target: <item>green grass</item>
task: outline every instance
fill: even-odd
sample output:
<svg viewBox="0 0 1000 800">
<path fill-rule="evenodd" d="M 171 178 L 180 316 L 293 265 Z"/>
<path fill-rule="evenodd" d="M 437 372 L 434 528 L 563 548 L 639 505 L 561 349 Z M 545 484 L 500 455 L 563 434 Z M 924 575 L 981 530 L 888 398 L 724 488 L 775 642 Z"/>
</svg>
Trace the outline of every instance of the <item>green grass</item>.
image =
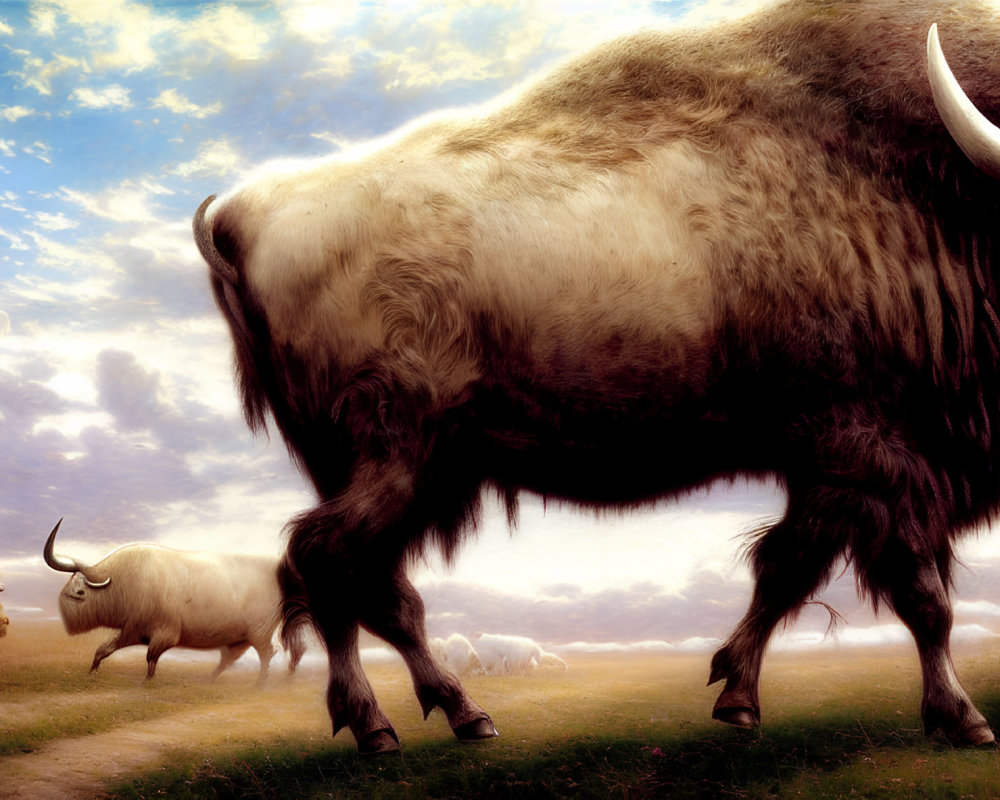
<svg viewBox="0 0 1000 800">
<path fill-rule="evenodd" d="M 348 733 L 331 740 L 323 702 L 323 676 L 318 671 L 258 692 L 252 689 L 253 675 L 246 671 L 207 684 L 208 665 L 167 664 L 152 684 L 141 685 L 141 654 L 104 664 L 97 676 L 85 675 L 92 647 L 87 642 L 76 655 L 40 656 L 21 682 L 5 673 L 2 708 L 43 708 L 41 700 L 52 691 L 79 714 L 38 715 L 27 747 L 40 747 L 45 740 L 127 725 L 131 720 L 187 720 L 185 730 L 151 767 L 105 787 L 108 798 L 477 798 L 851 798 L 1000 798 L 1000 753 L 993 747 L 957 751 L 940 737 L 924 737 L 919 720 L 920 674 L 912 647 L 886 651 L 828 650 L 811 654 L 771 654 L 765 663 L 762 693 L 764 724 L 762 731 L 739 731 L 712 721 L 709 714 L 719 687 L 705 687 L 709 656 L 570 657 L 570 670 L 523 677 L 467 679 L 467 689 L 492 715 L 502 736 L 480 745 L 462 746 L 453 739 L 439 711 L 423 721 L 404 668 L 393 664 L 367 669 L 384 708 L 397 727 L 404 749 L 402 755 L 361 760 Z M 995 727 L 1000 729 L 1000 644 L 987 643 L 960 649 L 955 660 L 967 688 Z M 87 697 L 100 697 L 102 709 L 88 708 Z M 2 753 L 17 751 L 7 743 L 6 727 Z"/>
<path fill-rule="evenodd" d="M 502 737 L 475 747 L 453 743 L 440 717 L 425 724 L 392 705 L 401 699 L 391 692 L 385 707 L 400 726 L 404 755 L 370 760 L 358 759 L 349 736 L 337 740 L 254 747 L 209 762 L 180 759 L 157 774 L 115 789 L 112 798 L 245 798 L 657 798 L 983 798 L 1000 797 L 1000 764 L 995 748 L 956 751 L 941 738 L 925 738 L 919 723 L 919 670 L 914 655 L 905 649 L 885 655 L 777 655 L 765 672 L 765 726 L 760 732 L 734 730 L 707 719 L 718 687 L 702 687 L 707 658 L 576 659 L 569 674 L 467 681 L 471 692 L 493 713 Z M 1000 648 L 960 663 L 967 684 L 996 725 L 1000 720 L 1000 696 L 994 683 Z"/>
<path fill-rule="evenodd" d="M 0 757 L 16 753 L 32 752 L 53 739 L 99 733 L 125 725 L 211 704 L 237 700 L 245 696 L 257 675 L 229 673 L 213 683 L 208 680 L 212 665 L 162 662 L 154 682 L 143 681 L 146 671 L 144 648 L 130 648 L 107 658 L 96 673 L 90 673 L 89 668 L 95 647 L 109 636 L 105 630 L 77 637 L 66 637 L 59 622 L 13 625 L 9 636 L 0 641 Z"/>
<path fill-rule="evenodd" d="M 165 768 L 162 773 L 117 789 L 111 797 L 234 798 L 470 798 L 649 798 L 771 798 L 775 797 L 870 798 L 987 798 L 999 795 L 996 751 L 954 752 L 945 745 L 885 727 L 868 732 L 849 720 L 806 729 L 793 723 L 759 735 L 717 728 L 662 735 L 658 744 L 624 735 L 598 734 L 565 740 L 506 743 L 502 739 L 484 746 L 466 747 L 451 743 L 411 744 L 401 756 L 361 761 L 348 746 L 267 747 L 212 762 Z"/>
</svg>

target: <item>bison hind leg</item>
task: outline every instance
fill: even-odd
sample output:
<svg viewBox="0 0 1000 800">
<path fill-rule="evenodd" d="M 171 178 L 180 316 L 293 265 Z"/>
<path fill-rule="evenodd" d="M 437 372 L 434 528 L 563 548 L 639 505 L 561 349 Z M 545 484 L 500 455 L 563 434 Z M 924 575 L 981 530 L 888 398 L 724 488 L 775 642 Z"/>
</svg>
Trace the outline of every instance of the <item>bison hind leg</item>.
<svg viewBox="0 0 1000 800">
<path fill-rule="evenodd" d="M 260 666 L 259 674 L 257 682 L 258 687 L 262 686 L 265 682 L 268 674 L 270 662 L 275 652 L 275 648 L 270 639 L 267 639 L 262 642 L 253 645 L 258 655 Z"/>
<path fill-rule="evenodd" d="M 180 639 L 180 635 L 179 631 L 158 631 L 150 636 L 147 651 L 147 671 L 146 680 L 150 680 L 154 677 L 157 664 L 159 659 L 163 653 L 177 645 Z"/>
<path fill-rule="evenodd" d="M 834 564 L 848 546 L 849 538 L 843 526 L 836 524 L 840 493 L 819 487 L 796 491 L 789 486 L 789 502 L 785 517 L 776 524 L 761 531 L 751 545 L 748 553 L 755 579 L 754 591 L 748 610 L 726 642 L 713 656 L 709 684 L 725 679 L 726 684 L 713 709 L 713 718 L 739 727 L 754 728 L 760 726 L 759 684 L 763 655 L 773 631 L 782 621 L 793 617 L 813 594 L 829 580 Z"/>
<path fill-rule="evenodd" d="M 220 661 L 210 677 L 210 680 L 215 680 L 221 673 L 227 669 L 245 653 L 250 645 L 247 641 L 224 646 L 220 648 Z"/>
</svg>

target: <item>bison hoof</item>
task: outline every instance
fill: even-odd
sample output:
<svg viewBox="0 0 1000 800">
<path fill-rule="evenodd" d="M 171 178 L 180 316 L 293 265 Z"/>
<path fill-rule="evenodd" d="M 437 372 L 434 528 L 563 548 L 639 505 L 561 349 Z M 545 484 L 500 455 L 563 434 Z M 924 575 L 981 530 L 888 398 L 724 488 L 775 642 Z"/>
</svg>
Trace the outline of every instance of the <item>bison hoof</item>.
<svg viewBox="0 0 1000 800">
<path fill-rule="evenodd" d="M 485 717 L 458 726 L 453 731 L 459 741 L 465 743 L 476 742 L 500 736 L 489 717 Z"/>
<path fill-rule="evenodd" d="M 398 738 L 392 728 L 383 728 L 368 733 L 358 741 L 358 753 L 363 756 L 373 756 L 390 754 L 400 752 L 400 746 Z"/>
<path fill-rule="evenodd" d="M 721 708 L 713 711 L 713 718 L 734 726 L 746 729 L 755 729 L 760 727 L 760 720 L 756 713 L 750 709 L 742 708 Z"/>
<path fill-rule="evenodd" d="M 949 740 L 954 746 L 972 746 L 985 745 L 993 743 L 995 739 L 994 734 L 988 724 L 984 722 L 980 722 L 961 729 L 947 736 Z"/>
<path fill-rule="evenodd" d="M 759 711 L 751 696 L 747 692 L 736 690 L 729 690 L 723 692 L 718 699 L 713 710 L 713 718 L 741 728 L 751 729 L 760 727 L 760 720 Z"/>
</svg>

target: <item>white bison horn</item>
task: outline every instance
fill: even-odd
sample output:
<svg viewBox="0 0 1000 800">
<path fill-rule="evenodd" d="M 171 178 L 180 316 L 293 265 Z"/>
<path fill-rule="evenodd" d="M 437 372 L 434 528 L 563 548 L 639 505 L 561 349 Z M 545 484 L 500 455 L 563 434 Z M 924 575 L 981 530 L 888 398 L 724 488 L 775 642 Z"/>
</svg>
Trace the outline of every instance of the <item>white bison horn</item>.
<svg viewBox="0 0 1000 800">
<path fill-rule="evenodd" d="M 994 177 L 1000 178 L 1000 129 L 986 118 L 974 105 L 959 85 L 947 63 L 939 42 L 936 23 L 929 28 L 927 44 L 927 68 L 935 104 L 944 124 L 958 145 L 977 168 Z"/>
<path fill-rule="evenodd" d="M 91 567 L 80 564 L 76 560 L 56 555 L 53 550 L 54 542 L 57 533 L 62 521 L 62 517 L 51 532 L 46 542 L 43 552 L 45 563 L 54 570 L 73 573 L 80 572 L 88 586 L 92 588 L 103 588 L 110 584 L 111 578 L 100 580 Z"/>
</svg>

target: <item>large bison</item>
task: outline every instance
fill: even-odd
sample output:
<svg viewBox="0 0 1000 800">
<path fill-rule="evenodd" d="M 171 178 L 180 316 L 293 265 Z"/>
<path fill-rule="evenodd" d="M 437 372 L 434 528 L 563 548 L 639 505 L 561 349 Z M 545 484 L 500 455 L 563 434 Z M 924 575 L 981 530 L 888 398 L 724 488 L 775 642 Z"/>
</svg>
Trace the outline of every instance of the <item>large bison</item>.
<svg viewBox="0 0 1000 800">
<path fill-rule="evenodd" d="M 502 106 L 425 121 L 371 151 L 267 170 L 197 210 L 193 231 L 234 340 L 236 370 L 249 426 L 260 432 L 269 413 L 318 494 L 319 505 L 292 520 L 281 570 L 287 622 L 308 613 L 327 645 L 330 669 L 328 703 L 334 733 L 348 725 L 363 753 L 394 750 L 399 742 L 359 665 L 358 625 L 384 638 L 403 653 L 425 713 L 438 705 L 461 740 L 496 735 L 490 718 L 428 652 L 422 602 L 406 576 L 407 560 L 432 543 L 451 554 L 476 519 L 484 486 L 499 492 L 513 519 L 522 488 L 589 506 L 636 506 L 732 475 L 775 476 L 788 491 L 784 517 L 755 535 L 747 551 L 756 581 L 748 612 L 712 660 L 711 681 L 725 681 L 712 716 L 735 725 L 758 726 L 760 663 L 771 632 L 825 584 L 841 557 L 852 563 L 861 593 L 896 612 L 916 639 L 923 672 L 923 722 L 959 745 L 990 742 L 994 734 L 956 677 L 949 653 L 953 545 L 958 535 L 991 517 L 1000 497 L 1000 297 L 1000 185 L 957 147 L 933 101 L 923 43 L 936 21 L 962 83 L 979 109 L 1000 118 L 1000 25 L 994 8 L 977 2 L 792 0 L 749 19 L 696 31 L 646 31 L 612 42 L 562 67 Z M 963 144 L 979 157 L 991 146 Z"/>
<path fill-rule="evenodd" d="M 54 553 L 54 541 L 62 519 L 48 536 L 43 552 L 45 563 L 54 570 L 73 573 L 59 595 L 59 610 L 67 632 L 72 635 L 103 627 L 119 631 L 96 650 L 90 671 L 118 649 L 139 644 L 147 644 L 147 679 L 153 678 L 159 657 L 169 648 L 219 649 L 222 657 L 211 677 L 215 678 L 252 646 L 258 654 L 260 667 L 258 683 L 264 683 L 275 648 L 272 642 L 281 618 L 281 594 L 278 583 L 276 558 L 261 555 L 209 553 L 181 551 L 150 544 L 130 544 L 116 549 L 91 566 Z M 289 669 L 293 672 L 303 653 L 301 636 L 290 636 Z"/>
</svg>

